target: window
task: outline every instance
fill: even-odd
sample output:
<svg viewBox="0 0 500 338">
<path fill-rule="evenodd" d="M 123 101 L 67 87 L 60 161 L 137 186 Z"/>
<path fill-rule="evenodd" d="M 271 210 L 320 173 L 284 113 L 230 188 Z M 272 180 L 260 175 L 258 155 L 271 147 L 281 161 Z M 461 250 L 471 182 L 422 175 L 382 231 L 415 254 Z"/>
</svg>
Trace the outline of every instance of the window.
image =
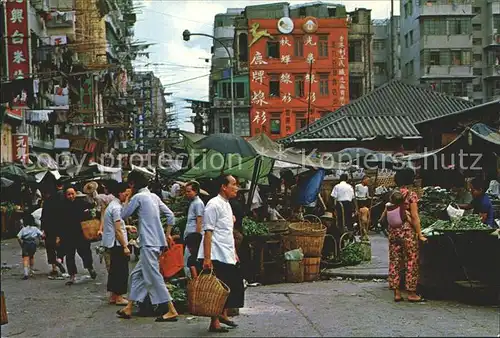
<svg viewBox="0 0 500 338">
<path fill-rule="evenodd" d="M 500 34 L 500 15 L 494 15 L 493 18 L 493 29 L 496 29 L 498 34 L 499 32 Z"/>
<path fill-rule="evenodd" d="M 477 83 L 479 84 L 473 85 L 473 91 L 476 92 L 482 92 L 482 82 Z"/>
<path fill-rule="evenodd" d="M 481 7 L 477 7 L 475 5 L 472 9 L 473 14 L 480 14 L 481 12 Z"/>
<path fill-rule="evenodd" d="M 248 62 L 248 37 L 246 33 L 243 33 L 238 36 L 238 40 L 239 46 L 238 44 L 239 52 L 239 61 L 242 62 Z"/>
<path fill-rule="evenodd" d="M 358 98 L 362 96 L 363 94 L 363 81 L 361 77 L 349 77 L 349 96 L 350 100 L 353 100 Z"/>
<path fill-rule="evenodd" d="M 480 38 L 473 38 L 473 45 L 480 46 L 482 45 L 482 39 Z"/>
<path fill-rule="evenodd" d="M 280 57 L 279 46 L 279 42 L 275 41 L 268 41 L 267 44 L 267 57 L 270 58 L 275 58 L 279 59 Z"/>
<path fill-rule="evenodd" d="M 373 45 L 373 49 L 376 50 L 381 50 L 385 49 L 385 41 L 383 40 L 374 40 Z"/>
<path fill-rule="evenodd" d="M 431 51 L 430 54 L 430 65 L 441 65 L 441 55 L 439 51 Z"/>
<path fill-rule="evenodd" d="M 482 54 L 474 54 L 473 56 L 474 62 L 481 62 L 482 60 Z"/>
<path fill-rule="evenodd" d="M 447 35 L 446 28 L 446 20 L 442 18 L 424 18 L 426 19 L 422 19 L 423 25 L 423 34 L 426 35 Z"/>
<path fill-rule="evenodd" d="M 234 93 L 236 98 L 244 98 L 246 97 L 245 92 L 245 87 L 244 83 L 234 83 Z"/>
<path fill-rule="evenodd" d="M 273 113 L 271 114 L 270 125 L 270 131 L 272 135 L 280 135 L 281 133 L 281 114 L 279 113 Z"/>
<path fill-rule="evenodd" d="M 481 76 L 482 74 L 482 68 L 473 68 L 473 75 L 476 76 Z"/>
<path fill-rule="evenodd" d="M 217 19 L 216 22 L 216 27 L 223 27 L 224 25 L 224 23 L 222 19 Z"/>
<path fill-rule="evenodd" d="M 386 63 L 382 62 L 378 62 L 374 63 L 374 71 L 376 75 L 386 75 L 387 68 Z"/>
<path fill-rule="evenodd" d="M 222 98 L 231 98 L 231 90 L 230 83 L 226 82 L 225 82 L 223 83 L 222 84 L 222 92 L 220 96 Z"/>
<path fill-rule="evenodd" d="M 471 63 L 471 51 L 460 51 L 452 50 L 450 54 L 451 54 L 451 64 L 454 65 L 470 65 Z"/>
<path fill-rule="evenodd" d="M 269 76 L 269 96 L 272 97 L 277 98 L 275 97 L 280 97 L 280 76 L 276 74 L 273 74 Z"/>
<path fill-rule="evenodd" d="M 327 7 L 328 11 L 328 16 L 331 17 L 336 17 L 336 7 Z"/>
<path fill-rule="evenodd" d="M 307 123 L 306 116 L 307 115 L 303 112 L 299 113 L 297 113 L 295 114 L 296 130 L 299 130 L 305 127 Z"/>
<path fill-rule="evenodd" d="M 329 78 L 328 80 L 329 74 L 327 73 L 323 74 L 320 74 L 319 82 L 320 92 L 320 96 L 329 96 Z"/>
<path fill-rule="evenodd" d="M 409 40 L 410 46 L 414 44 L 413 35 L 413 31 L 412 29 L 409 33 Z"/>
<path fill-rule="evenodd" d="M 294 40 L 294 56 L 297 57 L 302 57 L 304 56 L 303 51 L 303 38 L 301 37 L 295 37 Z"/>
<path fill-rule="evenodd" d="M 409 43 L 408 34 L 405 34 L 404 39 L 405 37 L 405 47 L 407 48 L 409 47 Z"/>
<path fill-rule="evenodd" d="M 300 9 L 299 7 L 299 16 L 304 17 L 308 14 L 306 14 L 306 9 L 305 7 L 301 7 Z"/>
<path fill-rule="evenodd" d="M 451 35 L 455 35 L 470 34 L 471 32 L 471 19 L 469 18 L 451 18 L 453 19 L 448 19 L 448 33 Z"/>
<path fill-rule="evenodd" d="M 294 82 L 295 88 L 295 97 L 303 97 L 305 96 L 304 85 L 304 75 L 296 75 L 294 81 L 295 79 L 295 84 Z"/>
<path fill-rule="evenodd" d="M 328 36 L 324 35 L 320 35 L 322 36 L 319 36 L 318 47 L 318 53 L 320 58 L 323 57 L 328 57 Z"/>
<path fill-rule="evenodd" d="M 355 41 L 350 41 L 348 47 L 348 56 L 349 62 L 362 62 L 362 43 L 363 42 L 354 40 Z"/>
<path fill-rule="evenodd" d="M 472 25 L 473 31 L 481 31 L 482 26 L 480 25 L 482 24 L 474 24 Z"/>
<path fill-rule="evenodd" d="M 408 12 L 408 16 L 412 16 L 413 12 L 413 4 L 412 0 L 409 0 L 407 3 Z"/>
</svg>

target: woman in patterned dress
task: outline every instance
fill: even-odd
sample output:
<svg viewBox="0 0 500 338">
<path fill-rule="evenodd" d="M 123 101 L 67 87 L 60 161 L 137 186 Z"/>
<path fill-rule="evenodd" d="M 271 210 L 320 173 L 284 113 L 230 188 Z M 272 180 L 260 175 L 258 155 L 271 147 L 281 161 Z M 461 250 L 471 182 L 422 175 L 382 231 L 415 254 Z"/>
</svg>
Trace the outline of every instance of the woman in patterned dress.
<svg viewBox="0 0 500 338">
<path fill-rule="evenodd" d="M 419 241 L 425 242 L 427 239 L 422 235 L 421 230 L 418 208 L 418 197 L 416 193 L 407 188 L 414 183 L 415 174 L 412 169 L 406 168 L 397 172 L 395 176 L 395 181 L 405 200 L 405 207 L 409 212 L 411 216 L 400 228 L 391 229 L 389 235 L 389 274 L 388 279 L 390 288 L 394 291 L 394 301 L 398 302 L 404 300 L 401 294 L 400 286 L 401 282 L 400 278 L 402 269 L 405 268 L 405 287 L 408 294 L 408 301 L 413 302 L 422 302 L 425 300 L 416 293 L 419 275 Z"/>
</svg>

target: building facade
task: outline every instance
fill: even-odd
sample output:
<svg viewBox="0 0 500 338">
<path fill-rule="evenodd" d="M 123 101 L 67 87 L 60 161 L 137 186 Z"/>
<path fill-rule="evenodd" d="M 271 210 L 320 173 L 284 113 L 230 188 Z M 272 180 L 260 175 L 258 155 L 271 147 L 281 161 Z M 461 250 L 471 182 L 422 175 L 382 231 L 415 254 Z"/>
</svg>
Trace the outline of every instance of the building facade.
<svg viewBox="0 0 500 338">
<path fill-rule="evenodd" d="M 316 18 L 311 16 L 303 18 L 265 19 L 250 19 L 248 23 L 250 27 L 249 34 L 251 38 L 249 53 L 250 61 L 249 66 L 251 102 L 251 134 L 255 135 L 263 132 L 274 138 L 281 138 L 291 134 L 327 113 L 333 111 L 349 102 L 349 67 L 347 51 L 348 30 L 346 18 Z"/>
<path fill-rule="evenodd" d="M 375 20 L 372 21 L 373 40 L 373 44 L 372 48 L 373 52 L 373 65 L 374 87 L 375 89 L 393 79 L 401 79 L 400 62 L 400 46 L 399 42 L 400 28 L 400 16 L 394 16 L 392 22 L 393 28 L 391 33 L 391 19 Z"/>
<path fill-rule="evenodd" d="M 500 40 L 497 33 L 500 29 L 500 0 L 458 0 L 454 1 L 442 0 L 405 0 L 400 2 L 401 6 L 401 60 L 402 78 L 411 83 L 420 83 L 440 92 L 459 97 L 465 98 L 479 104 L 499 97 L 500 75 L 497 71 L 500 58 Z"/>
</svg>

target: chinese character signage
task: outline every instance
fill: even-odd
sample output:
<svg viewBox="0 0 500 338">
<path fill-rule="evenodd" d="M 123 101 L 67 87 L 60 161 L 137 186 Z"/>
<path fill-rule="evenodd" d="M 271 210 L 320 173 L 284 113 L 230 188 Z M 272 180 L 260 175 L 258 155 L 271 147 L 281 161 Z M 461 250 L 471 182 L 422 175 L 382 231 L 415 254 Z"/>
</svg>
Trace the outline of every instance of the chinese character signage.
<svg viewBox="0 0 500 338">
<path fill-rule="evenodd" d="M 7 0 L 4 6 L 4 11 L 6 27 L 6 34 L 7 36 L 5 40 L 6 46 L 6 63 L 8 70 L 8 75 L 10 80 L 26 78 L 30 76 L 31 70 L 31 56 L 29 50 L 29 38 L 28 15 L 28 0 Z"/>
<path fill-rule="evenodd" d="M 26 134 L 14 134 L 12 135 L 13 157 L 13 162 L 16 162 L 27 163 L 28 159 L 28 135 Z"/>
<path fill-rule="evenodd" d="M 347 84 L 348 78 L 348 73 L 346 53 L 346 45 L 347 41 L 342 34 L 339 39 L 338 48 L 339 49 L 338 54 L 338 65 L 339 87 L 339 102 L 342 107 L 347 103 L 349 95 L 348 94 Z"/>
</svg>

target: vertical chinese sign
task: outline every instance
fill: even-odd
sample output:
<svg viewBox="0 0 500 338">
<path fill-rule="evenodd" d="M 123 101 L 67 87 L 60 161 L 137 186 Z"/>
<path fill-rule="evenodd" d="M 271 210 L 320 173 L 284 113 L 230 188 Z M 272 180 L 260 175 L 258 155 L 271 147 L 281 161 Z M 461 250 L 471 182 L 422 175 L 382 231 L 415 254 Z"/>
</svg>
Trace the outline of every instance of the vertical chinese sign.
<svg viewBox="0 0 500 338">
<path fill-rule="evenodd" d="M 12 140 L 13 152 L 12 154 L 13 162 L 27 163 L 28 161 L 28 135 L 26 134 L 14 134 L 12 136 Z"/>
<path fill-rule="evenodd" d="M 343 34 L 339 36 L 338 51 L 338 66 L 339 88 L 339 103 L 341 107 L 348 103 L 349 98 L 348 83 L 349 76 L 348 75 L 347 53 L 346 52 L 347 43 L 347 39 Z"/>
<path fill-rule="evenodd" d="M 5 39 L 6 45 L 6 62 L 9 80 L 22 79 L 30 77 L 31 71 L 31 59 L 29 41 L 28 12 L 28 0 L 7 0 L 4 6 L 5 15 L 6 31 L 7 38 Z"/>
</svg>

